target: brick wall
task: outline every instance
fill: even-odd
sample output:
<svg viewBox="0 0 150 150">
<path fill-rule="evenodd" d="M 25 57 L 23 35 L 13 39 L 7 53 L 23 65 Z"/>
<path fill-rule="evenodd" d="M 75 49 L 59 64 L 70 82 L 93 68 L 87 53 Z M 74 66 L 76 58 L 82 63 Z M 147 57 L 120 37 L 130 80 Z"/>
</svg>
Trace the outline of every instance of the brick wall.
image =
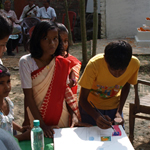
<svg viewBox="0 0 150 150">
<path fill-rule="evenodd" d="M 62 16 L 64 12 L 65 14 L 64 1 L 65 0 L 51 0 L 51 5 L 50 3 L 51 7 L 53 7 L 55 9 L 57 16 L 57 22 L 62 22 Z M 68 11 L 72 11 L 76 12 L 77 16 L 79 16 L 79 1 L 77 0 L 68 0 L 68 6 L 69 4 L 68 9 Z"/>
</svg>

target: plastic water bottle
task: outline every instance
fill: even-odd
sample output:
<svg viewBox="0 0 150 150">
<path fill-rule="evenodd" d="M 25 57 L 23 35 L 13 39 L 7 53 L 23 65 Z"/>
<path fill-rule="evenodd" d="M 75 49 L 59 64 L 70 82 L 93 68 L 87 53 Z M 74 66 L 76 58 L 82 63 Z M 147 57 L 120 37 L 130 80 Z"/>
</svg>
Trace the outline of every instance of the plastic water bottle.
<svg viewBox="0 0 150 150">
<path fill-rule="evenodd" d="M 38 120 L 34 120 L 33 123 L 34 126 L 31 131 L 31 144 L 32 150 L 44 150 L 44 136 L 43 131 L 40 127 L 40 121 Z"/>
</svg>

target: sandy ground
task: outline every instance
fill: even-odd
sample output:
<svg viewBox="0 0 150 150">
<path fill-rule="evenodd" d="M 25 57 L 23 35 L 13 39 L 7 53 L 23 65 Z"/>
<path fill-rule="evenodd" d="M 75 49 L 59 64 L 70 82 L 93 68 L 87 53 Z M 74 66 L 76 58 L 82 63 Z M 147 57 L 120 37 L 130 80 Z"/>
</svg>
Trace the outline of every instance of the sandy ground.
<svg viewBox="0 0 150 150">
<path fill-rule="evenodd" d="M 13 57 L 11 56 L 4 55 L 2 59 L 3 62 L 5 66 L 9 68 L 11 73 L 11 77 L 12 89 L 9 95 L 14 104 L 15 122 L 16 122 L 21 125 L 23 121 L 24 110 L 23 93 L 21 87 L 20 79 L 19 74 L 18 67 L 18 63 L 21 56 L 28 53 L 24 51 L 23 47 L 19 47 L 19 53 L 16 53 L 16 56 Z M 144 143 L 148 143 L 150 140 L 150 121 L 140 120 L 142 119 L 136 119 L 135 126 L 135 137 L 134 144 L 133 144 L 135 148 L 138 146 L 139 146 Z M 129 102 L 130 102 L 134 100 L 134 91 L 132 86 L 130 92 L 130 93 L 124 107 L 123 114 L 124 112 L 125 124 L 125 130 L 128 136 L 129 130 Z M 139 76 L 140 78 L 150 80 L 150 76 L 148 70 L 150 71 L 150 69 L 147 69 L 148 68 L 150 68 L 150 56 L 147 56 L 145 60 L 145 57 L 141 58 L 141 65 L 144 66 L 148 66 L 146 67 L 146 72 L 145 70 L 141 70 L 139 73 Z M 81 45 L 80 43 L 70 48 L 70 53 L 76 57 L 80 60 L 82 59 Z M 150 92 L 150 89 L 144 89 L 144 94 Z M 89 43 L 88 44 L 88 48 L 90 48 Z M 139 147 L 138 150 L 140 150 Z"/>
</svg>

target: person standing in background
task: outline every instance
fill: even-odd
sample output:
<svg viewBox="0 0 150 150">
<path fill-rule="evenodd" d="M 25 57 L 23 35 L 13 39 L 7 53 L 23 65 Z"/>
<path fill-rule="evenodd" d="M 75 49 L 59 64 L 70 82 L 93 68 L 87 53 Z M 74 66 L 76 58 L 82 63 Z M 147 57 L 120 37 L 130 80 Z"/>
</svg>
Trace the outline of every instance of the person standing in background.
<svg viewBox="0 0 150 150">
<path fill-rule="evenodd" d="M 12 23 L 14 28 L 19 28 L 17 29 L 21 30 L 21 28 L 19 24 L 20 22 L 17 18 L 17 16 L 15 12 L 16 11 L 11 10 L 11 1 L 9 0 L 5 0 L 4 5 L 4 9 L 1 9 L 1 13 L 9 19 L 10 19 L 10 20 Z"/>
<path fill-rule="evenodd" d="M 1 14 L 7 17 L 12 23 L 14 30 L 18 32 L 19 33 L 21 34 L 17 35 L 19 34 L 13 35 L 12 34 L 9 38 L 9 43 L 11 44 L 7 44 L 7 54 L 11 56 L 12 56 L 16 55 L 11 51 L 19 44 L 17 43 L 21 44 L 23 39 L 23 37 L 21 33 L 22 30 L 20 24 L 19 26 L 20 22 L 17 18 L 15 11 L 11 10 L 11 1 L 9 0 L 5 0 L 4 5 L 4 9 L 1 9 Z"/>
<path fill-rule="evenodd" d="M 28 0 L 28 5 L 25 6 L 22 13 L 20 17 L 20 21 L 22 21 L 24 18 L 29 17 L 37 17 L 37 14 L 39 10 L 39 7 L 34 4 L 34 0 Z"/>
<path fill-rule="evenodd" d="M 50 19 L 51 21 L 55 21 L 56 17 L 56 13 L 54 9 L 51 7 L 50 6 L 50 0 L 43 0 L 43 5 L 45 6 L 40 8 L 38 13 L 37 16 L 38 18 L 43 19 Z"/>
</svg>

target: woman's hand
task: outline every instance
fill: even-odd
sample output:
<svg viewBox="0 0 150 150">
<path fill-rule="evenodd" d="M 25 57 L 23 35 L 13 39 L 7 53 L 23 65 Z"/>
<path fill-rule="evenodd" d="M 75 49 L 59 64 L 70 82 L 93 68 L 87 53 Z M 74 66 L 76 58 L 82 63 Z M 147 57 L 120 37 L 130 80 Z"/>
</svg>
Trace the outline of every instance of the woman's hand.
<svg viewBox="0 0 150 150">
<path fill-rule="evenodd" d="M 42 130 L 43 128 L 44 136 L 49 138 L 53 138 L 53 134 L 55 134 L 54 130 L 52 129 L 57 128 L 58 129 L 60 127 L 56 126 L 48 126 L 44 124 L 42 125 L 41 126 Z"/>
</svg>

